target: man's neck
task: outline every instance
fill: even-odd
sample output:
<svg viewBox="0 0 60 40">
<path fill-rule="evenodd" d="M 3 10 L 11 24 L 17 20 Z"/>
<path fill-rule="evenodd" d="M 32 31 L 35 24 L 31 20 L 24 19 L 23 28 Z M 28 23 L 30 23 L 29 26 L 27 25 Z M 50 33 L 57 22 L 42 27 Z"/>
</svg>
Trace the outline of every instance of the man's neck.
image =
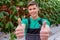
<svg viewBox="0 0 60 40">
<path fill-rule="evenodd" d="M 37 16 L 33 17 L 34 21 L 35 20 L 38 18 L 38 14 Z"/>
</svg>

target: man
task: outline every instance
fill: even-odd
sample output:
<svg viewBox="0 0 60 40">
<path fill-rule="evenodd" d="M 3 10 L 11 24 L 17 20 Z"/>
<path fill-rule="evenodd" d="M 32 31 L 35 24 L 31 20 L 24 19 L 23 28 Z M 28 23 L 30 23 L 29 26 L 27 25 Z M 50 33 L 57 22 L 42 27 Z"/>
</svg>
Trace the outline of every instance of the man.
<svg viewBox="0 0 60 40">
<path fill-rule="evenodd" d="M 46 19 L 40 18 L 38 15 L 39 8 L 36 2 L 34 1 L 30 2 L 28 5 L 28 9 L 30 16 L 30 18 L 26 19 L 25 18 L 21 21 L 20 17 L 19 19 L 18 17 L 18 25 L 15 31 L 15 33 L 18 39 L 19 37 L 20 39 L 24 37 L 25 35 L 25 39 L 28 40 L 48 40 L 48 38 L 50 33 L 50 29 L 49 25 L 50 27 L 50 22 Z M 40 21 L 39 22 L 39 20 L 40 20 Z M 43 24 L 40 24 L 41 23 Z"/>
</svg>

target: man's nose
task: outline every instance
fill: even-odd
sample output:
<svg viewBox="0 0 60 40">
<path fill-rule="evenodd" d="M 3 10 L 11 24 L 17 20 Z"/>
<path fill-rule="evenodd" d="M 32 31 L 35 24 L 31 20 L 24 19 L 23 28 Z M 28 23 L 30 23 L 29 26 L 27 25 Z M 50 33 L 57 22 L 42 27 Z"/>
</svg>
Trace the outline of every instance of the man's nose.
<svg viewBox="0 0 60 40">
<path fill-rule="evenodd" d="M 34 12 L 34 10 L 31 10 L 31 12 Z"/>
</svg>

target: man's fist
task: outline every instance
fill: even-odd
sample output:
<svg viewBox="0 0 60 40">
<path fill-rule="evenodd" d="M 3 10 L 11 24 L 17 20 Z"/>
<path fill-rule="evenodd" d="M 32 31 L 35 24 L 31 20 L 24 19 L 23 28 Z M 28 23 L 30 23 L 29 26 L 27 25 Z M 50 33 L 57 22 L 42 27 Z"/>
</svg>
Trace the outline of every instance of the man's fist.
<svg viewBox="0 0 60 40">
<path fill-rule="evenodd" d="M 18 25 L 16 29 L 15 28 L 15 33 L 17 37 L 18 38 L 22 38 L 24 35 L 25 25 L 23 24 L 21 24 L 21 20 L 22 19 L 18 18 Z"/>
<path fill-rule="evenodd" d="M 46 21 L 44 21 L 44 22 L 41 29 L 40 34 L 40 36 L 41 40 L 48 40 L 48 38 L 50 34 L 50 28 L 47 24 L 46 26 Z"/>
</svg>

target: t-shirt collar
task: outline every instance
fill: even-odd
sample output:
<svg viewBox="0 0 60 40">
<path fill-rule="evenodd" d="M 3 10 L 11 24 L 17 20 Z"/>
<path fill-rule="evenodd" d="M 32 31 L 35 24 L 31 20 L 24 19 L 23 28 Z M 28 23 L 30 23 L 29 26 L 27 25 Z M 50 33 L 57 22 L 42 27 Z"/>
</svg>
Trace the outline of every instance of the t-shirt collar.
<svg viewBox="0 0 60 40">
<path fill-rule="evenodd" d="M 34 20 L 41 20 L 40 19 L 39 15 L 37 19 Z M 30 16 L 30 17 L 33 21 L 34 19 Z"/>
</svg>

